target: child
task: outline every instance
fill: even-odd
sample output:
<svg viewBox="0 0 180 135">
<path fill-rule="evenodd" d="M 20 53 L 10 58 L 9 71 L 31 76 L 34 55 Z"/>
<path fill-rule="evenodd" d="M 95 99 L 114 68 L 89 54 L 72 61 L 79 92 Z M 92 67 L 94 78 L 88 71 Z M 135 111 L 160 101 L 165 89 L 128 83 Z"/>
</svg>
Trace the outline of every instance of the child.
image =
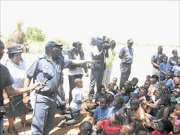
<svg viewBox="0 0 180 135">
<path fill-rule="evenodd" d="M 113 79 L 114 89 L 116 92 L 116 94 L 118 89 L 119 91 L 119 88 L 117 84 L 117 78 L 115 76 Z"/>
<path fill-rule="evenodd" d="M 174 72 L 174 76 L 178 76 L 178 72 L 180 71 L 180 59 L 177 60 L 177 65 L 173 66 L 172 71 Z"/>
<path fill-rule="evenodd" d="M 115 96 L 113 101 L 113 105 L 110 109 L 109 115 L 111 115 L 108 117 L 111 117 L 116 111 L 123 112 L 122 107 L 122 106 L 124 102 L 123 98 L 118 96 Z"/>
<path fill-rule="evenodd" d="M 165 80 L 165 76 L 168 70 L 171 70 L 171 65 L 166 61 L 168 61 L 168 57 L 166 55 L 163 59 L 163 61 L 160 65 L 159 67 L 160 71 L 160 80 L 163 81 Z"/>
<path fill-rule="evenodd" d="M 180 103 L 176 104 L 174 111 L 173 124 L 173 133 L 176 134 L 180 134 Z"/>
<path fill-rule="evenodd" d="M 146 94 L 147 94 L 145 89 L 142 87 L 140 87 L 139 96 L 140 103 L 141 102 L 146 101 Z"/>
<path fill-rule="evenodd" d="M 78 135 L 92 135 L 93 131 L 92 129 L 92 125 L 89 121 L 85 121 L 81 123 L 79 127 L 80 133 L 79 131 Z"/>
<path fill-rule="evenodd" d="M 152 132 L 152 135 L 172 135 L 174 134 L 169 133 L 173 131 L 173 126 L 171 122 L 171 121 L 163 119 L 164 120 L 162 120 L 157 123 L 153 123 L 153 121 L 150 125 L 150 127 L 152 127 L 154 129 L 156 130 Z"/>
<path fill-rule="evenodd" d="M 115 95 L 117 91 L 114 90 L 114 84 L 113 83 L 109 83 L 108 86 L 108 90 L 106 91 L 110 91 L 114 93 Z"/>
<path fill-rule="evenodd" d="M 129 124 L 130 125 L 123 125 L 121 126 L 120 135 L 131 135 L 134 131 L 134 127 L 133 126 Z"/>
<path fill-rule="evenodd" d="M 123 97 L 124 101 L 124 103 L 127 103 L 129 99 L 130 94 L 132 90 L 132 88 L 131 84 L 127 84 L 129 85 L 126 85 L 123 87 L 122 88 L 120 92 L 122 92 L 115 95 Z"/>
<path fill-rule="evenodd" d="M 139 124 L 145 125 L 144 124 L 145 118 L 144 111 L 141 106 L 140 103 L 141 102 L 137 99 L 132 99 L 130 103 L 130 109 L 127 113 L 128 122 L 129 124 L 133 122 L 134 125 Z"/>
<path fill-rule="evenodd" d="M 175 85 L 175 88 L 179 88 L 180 86 L 180 71 L 178 71 L 177 76 L 173 78 L 173 81 Z"/>
<path fill-rule="evenodd" d="M 150 81 L 151 76 L 149 75 L 147 75 L 146 78 L 147 81 Z"/>
<path fill-rule="evenodd" d="M 82 102 L 86 101 L 84 99 L 83 101 L 83 96 L 82 89 L 81 89 L 83 86 L 83 82 L 80 78 L 76 78 L 74 82 L 75 82 L 76 86 L 72 91 L 72 98 L 73 98 L 70 104 L 70 109 L 71 115 L 67 116 L 66 115 L 63 119 L 67 120 L 59 124 L 59 126 L 68 126 L 73 125 L 78 123 L 80 118 L 80 112 L 82 104 Z"/>
<path fill-rule="evenodd" d="M 112 107 L 113 105 L 114 96 L 115 96 L 113 92 L 109 91 L 108 90 L 106 94 L 105 95 L 106 100 L 107 98 L 107 103 L 109 107 Z"/>
<path fill-rule="evenodd" d="M 101 99 L 100 97 L 100 106 L 96 108 L 93 116 L 93 124 L 96 124 L 96 122 L 101 121 L 110 117 L 108 116 L 109 114 L 108 115 L 110 108 L 108 106 L 106 98 L 102 97 Z"/>
<path fill-rule="evenodd" d="M 173 75 L 174 76 L 172 71 L 168 71 L 165 77 L 166 77 L 165 81 L 165 85 L 172 90 L 175 88 L 175 85 L 172 79 L 173 79 Z"/>
<path fill-rule="evenodd" d="M 101 134 L 105 135 L 109 135 L 116 134 L 120 133 L 121 128 L 123 124 L 124 118 L 124 117 L 123 113 L 122 113 L 118 111 L 109 119 L 105 120 L 104 119 L 101 123 L 100 121 L 100 128 L 101 128 L 103 133 Z"/>
<path fill-rule="evenodd" d="M 138 78 L 134 77 L 131 81 L 132 88 L 132 92 L 136 91 L 136 89 L 139 89 L 138 84 L 137 86 L 138 82 Z"/>
</svg>

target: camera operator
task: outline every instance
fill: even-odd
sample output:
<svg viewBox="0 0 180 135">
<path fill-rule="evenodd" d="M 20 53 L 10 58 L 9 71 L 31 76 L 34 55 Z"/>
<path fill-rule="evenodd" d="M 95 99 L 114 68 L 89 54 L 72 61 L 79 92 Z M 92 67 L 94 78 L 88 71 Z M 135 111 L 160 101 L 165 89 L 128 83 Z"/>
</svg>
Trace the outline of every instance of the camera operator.
<svg viewBox="0 0 180 135">
<path fill-rule="evenodd" d="M 98 60 L 100 61 L 96 63 L 91 65 L 91 74 L 90 78 L 89 99 L 92 100 L 94 93 L 94 91 L 95 83 L 98 91 L 99 86 L 102 85 L 103 76 L 106 65 L 105 62 L 105 58 L 108 57 L 109 53 L 108 55 L 108 49 L 111 48 L 107 45 L 109 44 L 108 41 L 107 41 L 105 36 L 104 35 L 102 39 L 97 37 L 98 38 L 92 38 L 91 44 L 93 45 L 92 52 L 91 51 L 92 60 Z"/>
</svg>

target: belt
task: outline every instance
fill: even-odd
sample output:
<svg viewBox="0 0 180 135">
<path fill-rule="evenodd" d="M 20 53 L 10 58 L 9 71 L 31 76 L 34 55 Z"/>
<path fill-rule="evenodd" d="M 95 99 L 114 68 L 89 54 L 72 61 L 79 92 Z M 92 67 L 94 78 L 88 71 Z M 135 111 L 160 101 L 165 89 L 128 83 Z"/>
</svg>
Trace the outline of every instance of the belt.
<svg viewBox="0 0 180 135">
<path fill-rule="evenodd" d="M 45 96 L 50 97 L 54 97 L 55 96 L 55 92 L 42 91 L 38 91 L 35 93 Z"/>
</svg>

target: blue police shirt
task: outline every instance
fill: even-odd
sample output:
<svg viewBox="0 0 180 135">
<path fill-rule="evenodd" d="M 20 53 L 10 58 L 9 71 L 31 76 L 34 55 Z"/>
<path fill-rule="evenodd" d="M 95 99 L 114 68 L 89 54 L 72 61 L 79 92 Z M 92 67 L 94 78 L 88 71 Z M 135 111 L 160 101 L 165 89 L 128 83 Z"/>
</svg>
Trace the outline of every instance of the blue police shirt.
<svg viewBox="0 0 180 135">
<path fill-rule="evenodd" d="M 171 70 L 171 66 L 167 61 L 166 63 L 164 62 L 160 64 L 159 68 L 165 72 L 167 73 L 168 70 Z M 160 71 L 160 76 L 165 76 L 165 74 L 161 72 Z"/>
<path fill-rule="evenodd" d="M 57 91 L 59 84 L 60 77 L 60 73 L 63 69 L 63 68 L 71 63 L 71 61 L 69 60 L 65 60 L 60 57 L 53 63 L 52 63 L 47 55 L 43 55 L 45 56 L 39 57 L 39 59 L 34 62 L 28 70 L 27 73 L 28 76 L 33 78 L 36 81 L 34 82 L 39 82 L 43 83 L 46 79 L 48 75 L 48 74 L 52 73 L 54 75 L 52 79 L 47 81 L 46 85 L 45 86 L 41 91 L 47 91 L 52 92 L 52 93 Z M 62 68 L 62 60 L 64 60 L 63 65 L 64 65 Z"/>
</svg>

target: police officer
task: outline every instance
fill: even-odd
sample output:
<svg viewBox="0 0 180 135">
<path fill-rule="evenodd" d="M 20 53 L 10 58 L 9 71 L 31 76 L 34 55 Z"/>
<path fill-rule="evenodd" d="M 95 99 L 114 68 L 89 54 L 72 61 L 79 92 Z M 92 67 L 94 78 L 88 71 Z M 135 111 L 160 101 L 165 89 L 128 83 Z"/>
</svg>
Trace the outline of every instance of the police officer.
<svg viewBox="0 0 180 135">
<path fill-rule="evenodd" d="M 3 118 L 2 114 L 3 109 L 1 111 L 1 108 L 3 108 L 3 103 L 4 100 L 2 95 L 3 91 L 4 88 L 9 96 L 13 96 L 21 94 L 28 91 L 32 90 L 36 88 L 37 90 L 37 87 L 41 84 L 39 83 L 38 83 L 32 87 L 22 88 L 14 88 L 12 87 L 13 81 L 13 80 L 10 74 L 8 69 L 2 64 L 0 62 L 0 135 L 3 135 Z M 0 61 L 3 56 L 4 52 L 4 44 L 0 39 Z"/>
<path fill-rule="evenodd" d="M 52 79 L 48 81 L 47 82 L 44 88 L 37 92 L 36 93 L 36 101 L 33 112 L 34 112 L 34 115 L 31 127 L 33 135 L 44 135 L 49 134 L 50 130 L 52 129 L 56 107 L 56 100 L 57 92 L 60 80 L 60 74 L 63 68 L 69 66 L 67 65 L 76 64 L 83 64 L 87 62 L 88 61 L 73 61 L 67 60 L 62 58 L 61 49 L 62 51 L 62 44 L 59 44 L 53 41 L 49 41 L 45 46 L 45 55 L 41 57 L 38 58 L 31 66 L 28 70 L 27 72 L 27 76 L 25 80 L 24 87 L 27 87 L 30 83 L 32 78 L 36 81 L 40 82 L 44 82 L 49 74 L 53 74 L 54 75 Z"/>
<path fill-rule="evenodd" d="M 45 55 L 38 58 L 31 66 L 28 70 L 27 72 L 27 76 L 25 80 L 24 87 L 26 87 L 30 84 L 32 77 L 36 83 L 36 81 L 40 82 L 44 82 L 48 76 L 48 74 L 53 74 L 53 78 L 47 82 L 44 88 L 37 92 L 36 93 L 36 99 L 34 109 L 33 111 L 34 115 L 31 127 L 33 135 L 37 135 L 42 134 L 44 135 L 50 133 L 48 132 L 52 129 L 56 107 L 56 93 L 59 85 L 61 68 L 60 62 L 60 58 L 61 50 L 62 45 L 52 41 L 51 41 L 46 44 L 45 49 Z"/>
<path fill-rule="evenodd" d="M 119 55 L 120 60 L 121 58 L 121 63 L 120 68 L 121 72 L 120 83 L 120 87 L 121 89 L 124 85 L 125 81 L 127 81 L 130 75 L 131 71 L 131 65 L 133 62 L 133 50 L 132 46 L 133 44 L 133 40 L 131 39 L 130 38 L 127 42 L 127 47 L 123 47 L 120 52 Z"/>
</svg>

